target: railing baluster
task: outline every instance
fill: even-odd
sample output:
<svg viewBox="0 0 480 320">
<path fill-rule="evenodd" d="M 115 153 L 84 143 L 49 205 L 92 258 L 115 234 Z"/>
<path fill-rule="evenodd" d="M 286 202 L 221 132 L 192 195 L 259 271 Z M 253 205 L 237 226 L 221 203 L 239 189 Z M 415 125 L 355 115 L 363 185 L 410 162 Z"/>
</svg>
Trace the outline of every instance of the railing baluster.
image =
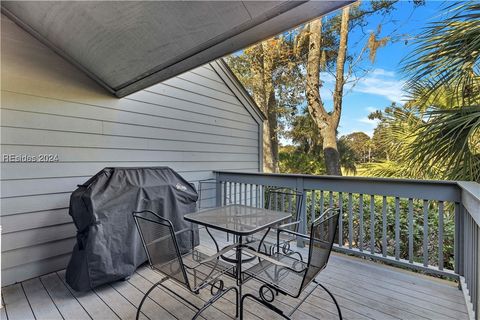
<svg viewBox="0 0 480 320">
<path fill-rule="evenodd" d="M 330 191 L 329 194 L 329 208 L 332 209 L 333 207 L 333 191 Z"/>
<path fill-rule="evenodd" d="M 408 231 L 409 243 L 408 252 L 409 262 L 412 263 L 413 261 L 413 199 L 409 197 L 408 204 Z"/>
<path fill-rule="evenodd" d="M 426 268 L 428 265 L 428 238 L 429 234 L 428 227 L 428 200 L 423 199 L 423 204 L 423 264 Z"/>
<path fill-rule="evenodd" d="M 395 259 L 398 260 L 399 260 L 400 254 L 400 228 L 399 209 L 399 198 L 397 197 L 395 197 Z"/>
<path fill-rule="evenodd" d="M 322 190 L 320 190 L 320 205 L 319 207 L 320 211 L 320 215 L 322 215 L 324 211 L 324 191 Z"/>
<path fill-rule="evenodd" d="M 353 248 L 352 247 L 353 237 L 353 216 L 352 197 L 352 193 L 349 193 L 348 196 L 348 205 L 349 223 L 349 227 L 348 231 L 349 235 L 349 249 Z"/>
<path fill-rule="evenodd" d="M 237 184 L 239 183 L 234 183 L 233 192 L 234 190 L 233 200 L 234 198 L 234 204 L 237 204 Z"/>
<path fill-rule="evenodd" d="M 438 266 L 440 270 L 443 270 L 444 265 L 443 252 L 443 232 L 444 228 L 443 224 L 444 216 L 444 203 L 443 201 L 439 201 L 439 210 L 438 229 L 439 227 L 438 234 Z"/>
<path fill-rule="evenodd" d="M 292 213 L 293 212 L 292 199 L 292 195 L 290 194 L 288 194 L 288 212 Z"/>
<path fill-rule="evenodd" d="M 250 184 L 250 191 L 249 189 L 250 197 L 250 206 L 253 207 L 253 184 Z"/>
<path fill-rule="evenodd" d="M 311 219 L 311 224 L 315 219 L 315 199 L 316 191 L 314 190 L 312 190 L 311 205 L 311 213 L 310 211 Z"/>
<path fill-rule="evenodd" d="M 257 208 L 260 207 L 261 200 L 260 197 L 260 189 L 259 185 L 255 185 L 255 205 Z"/>
<path fill-rule="evenodd" d="M 242 185 L 244 184 L 240 183 L 239 184 L 239 203 L 241 206 L 242 202 L 242 198 L 243 200 L 242 193 Z"/>
<path fill-rule="evenodd" d="M 338 243 L 341 248 L 343 245 L 343 196 L 342 192 L 339 192 L 339 223 L 338 230 L 339 238 Z"/>
<path fill-rule="evenodd" d="M 359 197 L 359 242 L 358 246 L 360 251 L 363 252 L 363 242 L 364 238 L 363 213 L 363 194 L 360 194 Z"/>
<path fill-rule="evenodd" d="M 278 193 L 274 193 L 274 200 L 275 204 L 274 209 L 277 210 L 278 210 Z"/>
<path fill-rule="evenodd" d="M 283 192 L 281 195 L 281 211 L 285 212 L 285 195 Z"/>
<path fill-rule="evenodd" d="M 222 185 L 222 190 L 223 188 L 222 194 L 223 192 L 222 197 L 222 204 L 224 207 L 227 203 L 227 182 L 223 182 Z"/>
<path fill-rule="evenodd" d="M 244 205 L 248 205 L 248 198 L 249 200 L 248 193 L 248 188 L 249 184 L 245 183 L 244 186 Z"/>
<path fill-rule="evenodd" d="M 387 228 L 387 214 L 386 210 L 387 202 L 386 196 L 383 196 L 382 207 L 382 253 L 383 257 L 386 257 L 387 255 L 387 238 L 386 234 Z"/>
<path fill-rule="evenodd" d="M 375 210 L 374 195 L 371 195 L 370 200 L 370 251 L 373 255 L 375 252 Z"/>
</svg>

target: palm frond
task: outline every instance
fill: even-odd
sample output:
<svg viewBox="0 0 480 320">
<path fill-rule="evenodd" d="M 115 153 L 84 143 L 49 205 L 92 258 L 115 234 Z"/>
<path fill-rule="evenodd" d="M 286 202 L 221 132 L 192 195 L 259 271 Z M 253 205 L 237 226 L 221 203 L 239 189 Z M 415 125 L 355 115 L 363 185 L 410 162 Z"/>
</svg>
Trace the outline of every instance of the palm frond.
<svg viewBox="0 0 480 320">
<path fill-rule="evenodd" d="M 408 158 L 422 170 L 430 169 L 432 165 L 444 168 L 443 173 L 439 173 L 442 178 L 457 180 L 467 180 L 480 181 L 480 154 L 478 151 L 478 139 L 480 127 L 480 106 L 471 106 L 467 107 L 448 109 L 435 109 L 427 112 L 426 115 L 429 119 L 423 125 L 419 126 L 416 135 L 415 140 L 408 150 Z"/>
<path fill-rule="evenodd" d="M 456 105 L 468 105 L 480 98 L 480 6 L 477 2 L 471 1 L 466 3 L 457 3 L 447 8 L 447 19 L 432 23 L 414 42 L 415 50 L 403 62 L 403 69 L 409 78 L 404 88 L 416 99 L 433 100 L 441 88 L 454 91 L 460 100 Z"/>
</svg>

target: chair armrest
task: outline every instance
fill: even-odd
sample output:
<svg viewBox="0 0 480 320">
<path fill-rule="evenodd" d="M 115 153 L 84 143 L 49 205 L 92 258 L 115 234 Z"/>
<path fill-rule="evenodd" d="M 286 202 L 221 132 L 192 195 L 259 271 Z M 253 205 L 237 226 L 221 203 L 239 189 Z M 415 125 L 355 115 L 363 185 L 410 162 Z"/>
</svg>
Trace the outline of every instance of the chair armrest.
<svg viewBox="0 0 480 320">
<path fill-rule="evenodd" d="M 177 231 L 174 232 L 175 234 L 176 235 L 189 231 L 193 233 L 195 231 L 191 228 L 187 228 Z"/>
<path fill-rule="evenodd" d="M 302 221 L 300 220 L 296 221 L 295 221 L 288 223 L 280 225 L 277 229 L 281 229 L 287 227 L 298 224 Z"/>
<path fill-rule="evenodd" d="M 217 253 L 197 263 L 202 264 L 203 264 L 211 261 L 216 259 L 227 252 L 233 249 L 239 245 L 240 244 L 237 243 L 230 245 L 217 252 Z"/>
<path fill-rule="evenodd" d="M 279 229 L 281 228 L 277 229 L 277 233 L 280 234 L 281 232 L 290 234 L 295 235 L 302 238 L 309 240 L 310 240 L 310 236 L 293 231 L 286 229 Z"/>
<path fill-rule="evenodd" d="M 273 264 L 278 266 L 283 267 L 292 271 L 292 272 L 299 273 L 303 272 L 305 269 L 305 268 L 301 270 L 296 270 L 294 269 L 290 266 L 286 264 L 272 258 L 268 256 L 253 250 L 247 248 L 243 248 L 242 251 L 244 251 L 252 255 L 269 262 Z"/>
</svg>

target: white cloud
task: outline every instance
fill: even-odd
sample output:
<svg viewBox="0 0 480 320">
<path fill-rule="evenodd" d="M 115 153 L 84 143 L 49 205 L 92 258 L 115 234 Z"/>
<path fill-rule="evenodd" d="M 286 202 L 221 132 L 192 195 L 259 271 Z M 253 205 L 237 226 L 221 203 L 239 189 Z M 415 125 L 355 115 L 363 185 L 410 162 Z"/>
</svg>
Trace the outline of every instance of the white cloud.
<svg viewBox="0 0 480 320">
<path fill-rule="evenodd" d="M 402 88 L 404 83 L 395 78 L 395 72 L 382 69 L 375 69 L 367 76 L 365 78 L 359 79 L 356 85 L 353 89 L 354 92 L 366 93 L 371 94 L 382 96 L 393 102 L 402 103 L 405 98 Z"/>
<path fill-rule="evenodd" d="M 390 71 L 380 68 L 376 68 L 378 69 L 374 69 L 371 73 L 372 75 L 377 76 L 395 77 L 395 73 L 394 71 Z"/>
</svg>

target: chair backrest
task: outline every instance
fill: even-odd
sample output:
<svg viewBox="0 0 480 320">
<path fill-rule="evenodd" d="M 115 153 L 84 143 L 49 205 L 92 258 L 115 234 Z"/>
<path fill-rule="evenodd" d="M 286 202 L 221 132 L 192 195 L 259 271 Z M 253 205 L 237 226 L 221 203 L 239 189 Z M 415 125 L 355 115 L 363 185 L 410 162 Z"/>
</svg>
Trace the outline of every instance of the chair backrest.
<svg viewBox="0 0 480 320">
<path fill-rule="evenodd" d="M 266 190 L 265 208 L 267 209 L 291 213 L 292 217 L 291 222 L 300 220 L 300 214 L 303 204 L 303 194 L 289 188 L 273 188 Z M 298 224 L 294 226 L 293 231 L 297 231 Z"/>
<path fill-rule="evenodd" d="M 309 254 L 306 273 L 305 272 L 300 292 L 313 281 L 320 271 L 321 271 L 326 267 L 333 245 L 338 226 L 339 212 L 328 208 L 324 213 L 311 224 L 309 248 Z"/>
<path fill-rule="evenodd" d="M 199 181 L 199 192 L 198 205 L 198 209 L 204 209 L 216 207 L 216 193 L 217 181 L 214 179 L 206 179 L 208 180 L 203 180 Z"/>
<path fill-rule="evenodd" d="M 168 220 L 151 211 L 146 210 L 132 213 L 138 230 L 151 267 L 174 279 L 190 288 L 190 287 L 175 233 L 172 223 Z M 184 241 L 181 246 L 185 246 L 190 241 Z"/>
</svg>

